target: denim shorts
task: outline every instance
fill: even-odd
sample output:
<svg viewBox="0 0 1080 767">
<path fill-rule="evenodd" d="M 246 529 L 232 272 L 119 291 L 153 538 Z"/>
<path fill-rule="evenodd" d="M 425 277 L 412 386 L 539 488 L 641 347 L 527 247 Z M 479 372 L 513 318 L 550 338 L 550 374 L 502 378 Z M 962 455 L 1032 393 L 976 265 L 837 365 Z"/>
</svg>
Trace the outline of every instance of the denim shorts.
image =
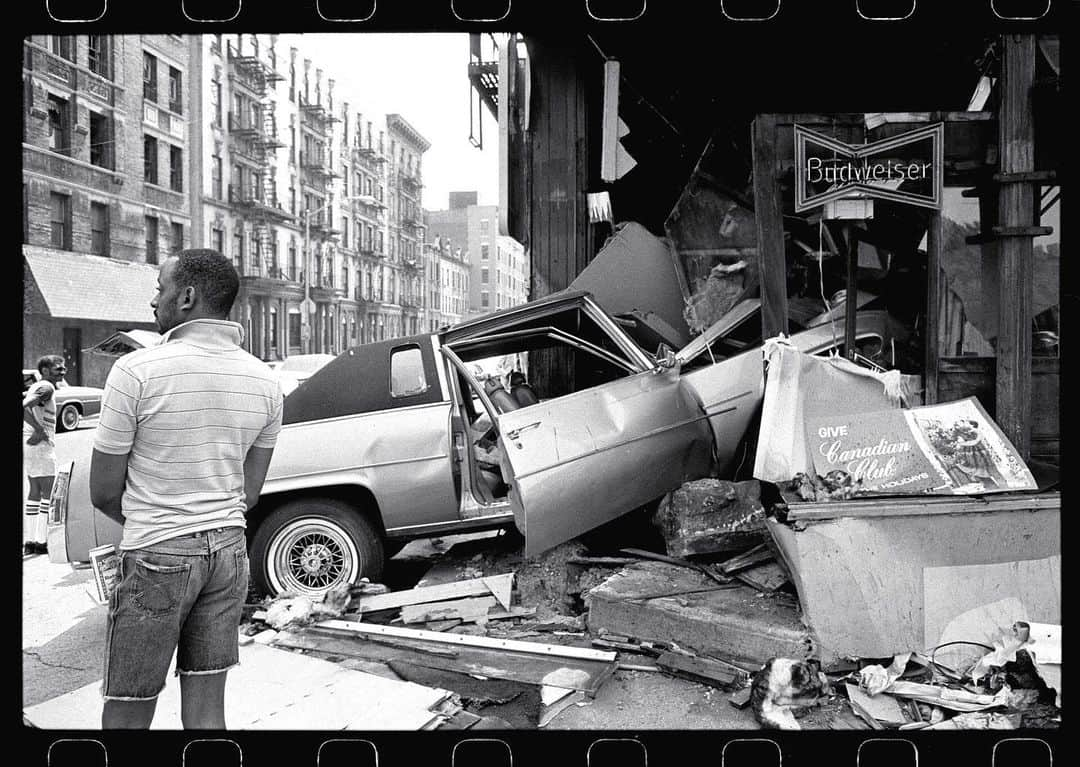
<svg viewBox="0 0 1080 767">
<path fill-rule="evenodd" d="M 238 663 L 238 629 L 248 588 L 249 569 L 244 527 L 228 527 L 177 537 L 140 549 L 121 552 L 119 580 L 110 599 L 106 634 L 105 663 L 102 693 L 105 700 L 155 700 L 164 687 L 174 650 L 177 674 L 207 674 L 224 672 Z"/>
</svg>

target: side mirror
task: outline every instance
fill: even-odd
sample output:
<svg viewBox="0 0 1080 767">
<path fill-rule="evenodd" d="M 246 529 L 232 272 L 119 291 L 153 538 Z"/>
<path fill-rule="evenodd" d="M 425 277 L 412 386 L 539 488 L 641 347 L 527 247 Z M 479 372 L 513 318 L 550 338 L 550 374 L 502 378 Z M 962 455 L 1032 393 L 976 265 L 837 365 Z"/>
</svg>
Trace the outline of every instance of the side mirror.
<svg viewBox="0 0 1080 767">
<path fill-rule="evenodd" d="M 659 369 L 668 369 L 673 368 L 676 364 L 676 357 L 674 351 L 665 343 L 661 343 L 658 347 L 655 357 Z"/>
</svg>

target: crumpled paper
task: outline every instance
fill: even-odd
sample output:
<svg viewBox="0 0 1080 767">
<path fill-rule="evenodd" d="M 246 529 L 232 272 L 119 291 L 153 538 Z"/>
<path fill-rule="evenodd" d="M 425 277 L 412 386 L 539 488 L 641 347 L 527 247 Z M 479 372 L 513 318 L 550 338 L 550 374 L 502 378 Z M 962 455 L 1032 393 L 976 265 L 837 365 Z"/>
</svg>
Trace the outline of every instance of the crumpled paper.
<svg viewBox="0 0 1080 767">
<path fill-rule="evenodd" d="M 351 600 L 350 588 L 349 584 L 342 584 L 327 592 L 322 601 L 316 602 L 309 598 L 286 593 L 278 596 L 267 608 L 265 621 L 272 627 L 279 631 L 290 625 L 304 625 L 318 618 L 339 618 Z"/>
<path fill-rule="evenodd" d="M 859 687 L 872 696 L 884 691 L 897 679 L 902 675 L 912 654 L 911 652 L 896 654 L 888 669 L 876 664 L 861 669 L 859 677 Z"/>
</svg>

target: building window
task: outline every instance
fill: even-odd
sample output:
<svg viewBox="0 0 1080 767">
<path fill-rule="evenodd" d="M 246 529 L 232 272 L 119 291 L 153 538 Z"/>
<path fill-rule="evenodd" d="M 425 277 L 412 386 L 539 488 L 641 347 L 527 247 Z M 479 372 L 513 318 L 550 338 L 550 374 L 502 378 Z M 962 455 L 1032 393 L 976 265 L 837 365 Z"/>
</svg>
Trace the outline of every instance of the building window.
<svg viewBox="0 0 1080 767">
<path fill-rule="evenodd" d="M 222 229 L 214 228 L 211 233 L 211 240 L 213 249 L 219 253 L 224 255 L 224 232 Z"/>
<path fill-rule="evenodd" d="M 344 216 L 342 218 L 342 247 L 349 248 L 349 236 L 350 220 Z"/>
<path fill-rule="evenodd" d="M 183 237 L 184 227 L 182 222 L 171 222 L 171 246 L 172 252 L 178 252 L 183 250 Z"/>
<path fill-rule="evenodd" d="M 296 87 L 296 76 L 295 63 L 290 63 L 289 74 L 289 101 L 295 103 Z"/>
<path fill-rule="evenodd" d="M 183 114 L 182 89 L 182 75 L 181 71 L 173 67 L 169 67 L 169 109 L 173 112 L 179 114 Z"/>
<path fill-rule="evenodd" d="M 487 219 L 480 219 L 480 235 L 485 236 L 490 234 L 490 221 Z"/>
<path fill-rule="evenodd" d="M 158 239 L 159 235 L 158 228 L 158 218 L 154 216 L 145 216 L 146 234 L 146 263 L 151 264 L 158 264 Z"/>
<path fill-rule="evenodd" d="M 158 180 L 158 152 L 157 139 L 151 136 L 144 135 L 144 181 L 148 183 L 157 184 Z"/>
<path fill-rule="evenodd" d="M 144 52 L 143 61 L 143 94 L 145 99 L 155 103 L 157 102 L 157 59 L 151 54 Z"/>
<path fill-rule="evenodd" d="M 211 194 L 216 199 L 223 199 L 223 180 L 222 175 L 223 171 L 222 158 L 215 154 L 212 158 L 212 187 Z"/>
<path fill-rule="evenodd" d="M 487 285 L 489 281 L 489 270 L 486 268 L 481 268 L 481 284 Z"/>
<path fill-rule="evenodd" d="M 290 241 L 288 253 L 288 272 L 287 276 L 289 280 L 297 281 L 299 276 L 298 262 L 297 257 L 297 249 L 294 241 Z"/>
<path fill-rule="evenodd" d="M 341 268 L 341 282 L 340 286 L 345 292 L 348 296 L 349 286 L 349 277 L 348 270 L 347 266 L 343 264 Z"/>
<path fill-rule="evenodd" d="M 244 238 L 242 229 L 234 232 L 234 247 L 233 260 L 239 274 L 244 275 Z"/>
<path fill-rule="evenodd" d="M 112 144 L 109 133 L 109 119 L 104 115 L 91 111 L 89 123 L 90 150 L 89 155 L 91 164 L 112 170 Z"/>
<path fill-rule="evenodd" d="M 51 38 L 51 49 L 54 54 L 69 61 L 75 62 L 75 40 L 74 36 L 66 35 L 53 35 Z"/>
<path fill-rule="evenodd" d="M 490 304 L 489 293 L 485 291 L 481 291 L 481 307 L 488 308 Z"/>
<path fill-rule="evenodd" d="M 485 261 L 489 260 L 489 252 L 490 246 L 486 243 L 481 243 L 481 260 Z"/>
<path fill-rule="evenodd" d="M 222 123 L 222 111 L 221 96 L 222 98 L 221 84 L 218 78 L 216 71 L 212 83 L 211 91 L 212 105 L 212 110 L 213 124 L 220 127 Z"/>
<path fill-rule="evenodd" d="M 179 192 L 183 192 L 183 168 L 182 149 L 174 146 L 170 146 L 170 188 L 175 191 Z"/>
<path fill-rule="evenodd" d="M 51 228 L 51 245 L 55 248 L 67 250 L 71 250 L 71 200 L 70 195 L 55 193 L 50 194 L 51 208 L 51 216 L 50 220 Z"/>
<path fill-rule="evenodd" d="M 296 194 L 295 177 L 290 177 L 289 198 L 289 210 L 292 215 L 296 215 L 297 211 L 296 208 L 297 199 Z"/>
<path fill-rule="evenodd" d="M 49 130 L 49 148 L 54 151 L 65 154 L 70 154 L 68 101 L 57 96 L 49 94 L 47 107 Z"/>
<path fill-rule="evenodd" d="M 88 66 L 91 71 L 107 79 L 111 79 L 110 52 L 109 37 L 104 35 L 89 35 L 88 40 Z"/>
<path fill-rule="evenodd" d="M 103 256 L 109 256 L 109 210 L 106 204 L 92 202 L 90 208 L 91 253 Z"/>
</svg>

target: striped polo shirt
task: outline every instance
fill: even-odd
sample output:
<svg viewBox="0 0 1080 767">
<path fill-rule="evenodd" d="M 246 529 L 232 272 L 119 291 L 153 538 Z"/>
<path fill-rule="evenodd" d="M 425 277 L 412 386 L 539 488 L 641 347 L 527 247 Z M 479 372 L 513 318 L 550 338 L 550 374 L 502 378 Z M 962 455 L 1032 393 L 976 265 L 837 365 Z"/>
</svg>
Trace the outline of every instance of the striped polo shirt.
<svg viewBox="0 0 1080 767">
<path fill-rule="evenodd" d="M 281 425 L 283 394 L 268 365 L 242 349 L 243 329 L 230 321 L 203 319 L 182 323 L 165 334 L 159 345 L 138 350 L 119 358 L 112 367 L 105 386 L 94 448 L 103 453 L 129 456 L 122 508 L 125 520 L 121 550 L 139 549 L 171 538 L 220 527 L 245 526 L 244 460 L 251 447 L 274 448 Z"/>
</svg>

